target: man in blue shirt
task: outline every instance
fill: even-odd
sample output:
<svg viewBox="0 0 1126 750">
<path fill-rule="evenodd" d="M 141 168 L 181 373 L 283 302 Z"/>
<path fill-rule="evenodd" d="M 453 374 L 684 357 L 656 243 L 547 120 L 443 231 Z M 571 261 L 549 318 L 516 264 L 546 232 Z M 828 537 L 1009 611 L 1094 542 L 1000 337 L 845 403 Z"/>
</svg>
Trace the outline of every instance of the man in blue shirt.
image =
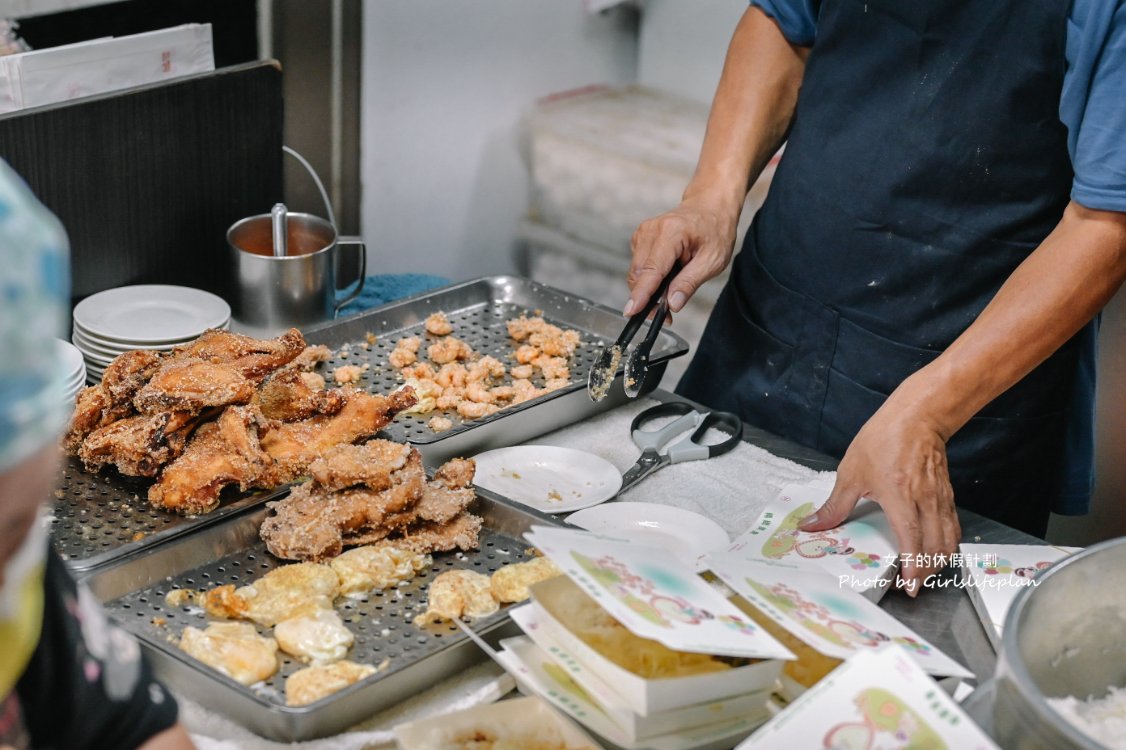
<svg viewBox="0 0 1126 750">
<path fill-rule="evenodd" d="M 634 236 L 628 314 L 645 302 L 678 258 L 685 266 L 669 288 L 672 311 L 731 260 L 737 219 L 748 187 L 784 140 L 785 153 L 679 392 L 841 458 L 836 485 L 824 506 L 802 524 L 809 531 L 839 525 L 862 495 L 881 504 L 906 555 L 905 578 L 915 582 L 955 550 L 961 534 L 953 502 L 1041 536 L 1051 509 L 1083 510 L 1091 491 L 1095 316 L 1126 278 L 1126 11 L 1123 0 L 925 0 L 753 0 L 731 41 L 697 169 L 678 208 L 641 224 Z"/>
</svg>

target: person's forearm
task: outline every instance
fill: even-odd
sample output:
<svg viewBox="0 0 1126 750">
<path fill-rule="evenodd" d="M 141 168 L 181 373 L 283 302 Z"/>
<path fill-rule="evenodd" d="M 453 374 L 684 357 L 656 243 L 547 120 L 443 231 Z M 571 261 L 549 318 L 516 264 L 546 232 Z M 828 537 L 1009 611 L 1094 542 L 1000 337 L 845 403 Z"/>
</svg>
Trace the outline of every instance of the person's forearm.
<svg viewBox="0 0 1126 750">
<path fill-rule="evenodd" d="M 1094 211 L 1072 203 L 1053 232 L 1014 272 L 977 319 L 938 359 L 906 380 L 890 399 L 929 423 L 946 440 L 983 407 L 1021 379 L 1067 341 L 1109 301 L 1126 277 L 1126 213 Z"/>
<path fill-rule="evenodd" d="M 808 49 L 789 44 L 773 20 L 756 7 L 749 7 L 733 35 L 709 116 L 706 134 L 696 171 L 684 194 L 685 199 L 704 196 L 722 202 L 726 209 L 739 213 L 750 186 L 785 139 L 792 119 Z"/>
</svg>

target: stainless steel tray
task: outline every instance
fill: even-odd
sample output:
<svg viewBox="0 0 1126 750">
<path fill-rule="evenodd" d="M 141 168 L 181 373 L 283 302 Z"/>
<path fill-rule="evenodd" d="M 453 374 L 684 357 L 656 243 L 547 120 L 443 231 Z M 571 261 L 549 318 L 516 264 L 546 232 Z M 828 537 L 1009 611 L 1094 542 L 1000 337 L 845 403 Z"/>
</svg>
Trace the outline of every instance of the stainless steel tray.
<svg viewBox="0 0 1126 750">
<path fill-rule="evenodd" d="M 626 399 L 621 386 L 621 369 L 605 400 L 594 404 L 586 394 L 587 373 L 602 346 L 616 339 L 626 321 L 619 312 L 577 296 L 522 277 L 494 276 L 464 282 L 427 292 L 367 312 L 305 331 L 308 342 L 327 345 L 337 353 L 346 344 L 362 343 L 369 332 L 377 338 L 368 351 L 354 345 L 347 356 L 336 356 L 326 364 L 328 370 L 344 364 L 370 364 L 363 384 L 375 392 L 389 392 L 401 384 L 397 371 L 386 362 L 397 341 L 409 335 L 435 340 L 424 331 L 424 318 L 436 311 L 445 312 L 456 334 L 476 350 L 507 362 L 513 349 L 507 334 L 506 321 L 524 312 L 540 314 L 551 323 L 580 331 L 583 343 L 571 359 L 572 384 L 538 399 L 513 406 L 487 417 L 465 422 L 445 411 L 422 415 L 401 415 L 384 431 L 390 439 L 415 444 L 430 469 L 450 458 L 516 444 L 624 403 Z M 647 390 L 655 388 L 669 360 L 688 352 L 688 344 L 677 334 L 663 329 L 653 348 L 651 358 L 652 368 Z M 436 434 L 427 427 L 428 418 L 441 412 L 455 421 L 453 429 Z"/>
<path fill-rule="evenodd" d="M 486 522 L 477 553 L 436 553 L 433 566 L 403 586 L 376 593 L 363 600 L 338 600 L 336 607 L 356 638 L 348 660 L 376 665 L 389 659 L 386 669 L 309 707 L 287 707 L 284 700 L 284 679 L 303 665 L 279 652 L 282 667 L 274 678 L 249 689 L 183 653 L 174 642 L 186 625 L 204 627 L 208 619 L 197 607 L 168 608 L 164 594 L 175 588 L 202 589 L 229 583 L 244 585 L 282 563 L 271 555 L 257 536 L 266 508 L 252 510 L 155 548 L 105 570 L 92 573 L 85 579 L 116 621 L 139 638 L 158 675 L 181 694 L 230 717 L 260 735 L 279 741 L 297 741 L 338 733 L 386 707 L 399 702 L 486 658 L 452 623 L 417 628 L 411 620 L 425 608 L 428 583 L 442 571 L 460 567 L 488 574 L 506 564 L 527 559 L 522 534 L 534 524 L 559 524 L 553 518 L 482 492 L 475 506 Z M 474 623 L 474 628 L 492 640 L 511 634 L 513 627 L 505 610 Z M 153 624 L 157 617 L 165 619 L 164 626 Z"/>
<path fill-rule="evenodd" d="M 606 399 L 594 404 L 585 393 L 586 374 L 602 344 L 615 339 L 625 322 L 618 311 L 521 277 L 497 276 L 468 281 L 427 292 L 348 318 L 306 330 L 308 343 L 329 345 L 335 355 L 319 369 L 327 375 L 343 364 L 370 364 L 360 386 L 376 393 L 387 393 L 402 385 L 397 372 L 386 360 L 398 339 L 416 334 L 425 340 L 424 319 L 436 310 L 446 313 L 457 334 L 481 354 L 491 354 L 503 360 L 512 350 L 505 323 L 514 316 L 541 312 L 549 322 L 581 331 L 583 344 L 571 360 L 572 385 L 479 420 L 463 422 L 453 415 L 454 428 L 437 434 L 425 425 L 432 415 L 401 415 L 380 434 L 386 438 L 415 445 L 431 470 L 451 457 L 472 455 L 483 450 L 513 445 L 624 403 L 620 372 Z M 188 518 L 149 507 L 145 498 L 150 481 L 119 476 L 112 468 L 95 475 L 85 472 L 77 458 L 68 461 L 55 504 L 51 538 L 74 572 L 89 572 L 224 519 L 230 515 L 285 494 L 286 488 L 247 494 L 226 490 L 221 506 L 209 514 Z M 653 349 L 650 388 L 655 387 L 669 359 L 686 353 L 689 345 L 678 335 L 663 329 Z M 376 335 L 376 343 L 364 349 L 368 333 Z"/>
<path fill-rule="evenodd" d="M 252 493 L 224 493 L 229 499 L 211 513 L 191 518 L 154 508 L 147 503 L 146 496 L 151 480 L 123 476 L 112 470 L 93 474 L 85 471 L 79 459 L 71 457 L 64 463 L 61 487 L 56 492 L 50 517 L 52 542 L 70 569 L 79 574 L 112 564 L 119 559 L 217 522 L 288 492 L 288 487 Z"/>
</svg>

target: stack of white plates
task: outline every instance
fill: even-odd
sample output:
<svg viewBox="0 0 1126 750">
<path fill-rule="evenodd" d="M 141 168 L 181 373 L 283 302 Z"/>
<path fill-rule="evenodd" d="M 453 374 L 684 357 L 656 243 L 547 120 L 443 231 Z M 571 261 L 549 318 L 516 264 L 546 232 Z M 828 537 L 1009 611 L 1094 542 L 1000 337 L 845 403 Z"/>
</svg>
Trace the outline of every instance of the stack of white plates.
<svg viewBox="0 0 1126 750">
<path fill-rule="evenodd" d="M 206 291 L 171 285 L 136 285 L 111 289 L 87 297 L 74 308 L 72 340 L 84 357 L 88 380 L 99 382 L 106 367 L 113 359 L 124 352 L 139 349 L 167 351 L 192 341 L 209 328 L 228 328 L 230 323 L 230 306 L 221 298 Z"/>
<path fill-rule="evenodd" d="M 56 339 L 56 343 L 58 352 L 57 356 L 66 374 L 65 395 L 64 402 L 72 405 L 78 393 L 85 384 L 86 376 L 86 368 L 83 355 L 77 348 L 67 341 L 60 339 Z"/>
</svg>

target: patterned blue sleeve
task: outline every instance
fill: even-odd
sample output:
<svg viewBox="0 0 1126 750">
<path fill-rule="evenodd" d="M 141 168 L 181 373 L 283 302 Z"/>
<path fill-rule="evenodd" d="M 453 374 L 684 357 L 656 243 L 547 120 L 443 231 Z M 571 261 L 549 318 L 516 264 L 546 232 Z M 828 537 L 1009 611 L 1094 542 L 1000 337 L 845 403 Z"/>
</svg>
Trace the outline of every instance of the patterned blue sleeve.
<svg viewBox="0 0 1126 750">
<path fill-rule="evenodd" d="M 787 40 L 793 44 L 804 46 L 811 46 L 816 36 L 816 23 L 820 0 L 751 0 L 751 5 L 759 8 L 776 22 Z"/>
<path fill-rule="evenodd" d="M 1091 209 L 1126 211 L 1126 0 L 1074 0 L 1069 20 L 1066 46 L 1068 66 L 1060 104 L 1060 118 L 1070 131 L 1068 143 L 1075 174 L 1072 192 L 1073 200 Z"/>
<path fill-rule="evenodd" d="M 35 197 L 15 172 L 0 159 L 0 342 L 0 472 L 8 469 L 59 437 L 69 411 L 64 401 L 66 375 L 60 361 L 60 352 L 55 339 L 63 334 L 69 301 L 68 249 L 66 236 L 60 223 Z"/>
</svg>

